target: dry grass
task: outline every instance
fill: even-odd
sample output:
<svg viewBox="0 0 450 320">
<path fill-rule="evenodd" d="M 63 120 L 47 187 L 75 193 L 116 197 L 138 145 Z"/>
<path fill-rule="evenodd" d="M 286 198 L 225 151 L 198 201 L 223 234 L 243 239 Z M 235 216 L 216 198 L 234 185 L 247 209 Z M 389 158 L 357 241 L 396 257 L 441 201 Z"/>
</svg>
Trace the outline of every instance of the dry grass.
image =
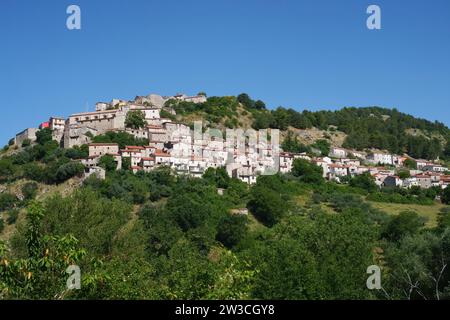
<svg viewBox="0 0 450 320">
<path fill-rule="evenodd" d="M 407 204 L 385 203 L 376 202 L 368 201 L 373 207 L 381 210 L 389 214 L 396 215 L 403 211 L 411 211 L 415 212 L 419 215 L 427 219 L 426 226 L 430 228 L 437 226 L 437 217 L 439 213 L 440 209 L 444 208 L 446 206 L 439 203 L 435 203 L 434 205 L 425 205 Z"/>
</svg>

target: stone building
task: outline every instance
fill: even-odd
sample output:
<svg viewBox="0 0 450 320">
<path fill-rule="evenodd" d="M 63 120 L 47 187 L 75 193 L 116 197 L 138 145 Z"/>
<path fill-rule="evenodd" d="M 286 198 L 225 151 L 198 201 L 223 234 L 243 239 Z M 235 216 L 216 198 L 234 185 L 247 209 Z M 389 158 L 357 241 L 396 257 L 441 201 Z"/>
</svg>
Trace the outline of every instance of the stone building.
<svg viewBox="0 0 450 320">
<path fill-rule="evenodd" d="M 39 130 L 36 128 L 28 128 L 19 133 L 15 136 L 15 143 L 17 146 L 21 146 L 24 140 L 28 139 L 31 143 L 32 142 L 36 141 L 36 132 Z"/>
</svg>

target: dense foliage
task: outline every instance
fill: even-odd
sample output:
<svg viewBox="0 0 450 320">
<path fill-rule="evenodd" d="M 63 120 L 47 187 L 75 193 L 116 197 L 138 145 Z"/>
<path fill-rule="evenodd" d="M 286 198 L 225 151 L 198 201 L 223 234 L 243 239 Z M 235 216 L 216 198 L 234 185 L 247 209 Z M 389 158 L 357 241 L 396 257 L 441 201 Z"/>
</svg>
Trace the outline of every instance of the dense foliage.
<svg viewBox="0 0 450 320">
<path fill-rule="evenodd" d="M 126 132 L 121 131 L 117 132 L 109 131 L 104 134 L 95 136 L 92 140 L 95 143 L 117 143 L 122 150 L 125 146 L 129 145 L 134 146 L 141 146 L 148 145 L 148 139 L 142 138 L 136 138 L 132 135 Z"/>
<path fill-rule="evenodd" d="M 145 115 L 144 112 L 137 110 L 132 110 L 127 113 L 125 121 L 125 126 L 128 128 L 137 129 L 144 128 L 146 125 Z"/>
<path fill-rule="evenodd" d="M 65 196 L 55 194 L 40 202 L 24 200 L 20 203 L 13 197 L 2 195 L 2 210 L 9 210 L 17 229 L 8 246 L 2 242 L 0 253 L 0 294 L 3 298 L 172 299 L 362 299 L 413 298 L 442 299 L 449 298 L 450 274 L 444 266 L 449 261 L 450 210 L 442 210 L 436 228 L 425 227 L 424 220 L 415 213 L 407 212 L 392 216 L 375 209 L 363 199 L 372 193 L 372 181 L 365 177 L 345 186 L 325 182 L 319 171 L 303 160 L 296 160 L 294 173 L 287 175 L 260 176 L 255 185 L 250 186 L 227 176 L 223 169 L 210 169 L 202 179 L 172 175 L 169 168 L 134 174 L 125 170 L 108 172 L 105 181 L 91 176 L 79 190 Z M 374 264 L 381 265 L 383 290 L 373 291 L 365 286 L 367 267 Z M 69 264 L 77 264 L 82 270 L 81 290 L 69 290 L 65 287 L 66 269 Z M 27 198 L 36 196 L 35 186 L 27 183 L 22 189 Z M 17 221 L 17 207 L 23 206 L 28 213 L 26 219 Z M 304 202 L 298 200 L 305 197 L 310 200 Z M 250 213 L 242 213 L 246 206 Z"/>
<path fill-rule="evenodd" d="M 432 122 L 422 119 L 415 118 L 409 115 L 402 113 L 395 109 L 387 109 L 378 107 L 356 108 L 345 108 L 335 111 L 322 111 L 312 112 L 305 110 L 301 112 L 280 107 L 272 111 L 260 112 L 255 118 L 254 127 L 258 129 L 271 127 L 286 130 L 289 126 L 299 129 L 305 129 L 315 127 L 323 130 L 336 129 L 347 134 L 344 144 L 345 147 L 361 150 L 368 148 L 384 149 L 397 154 L 407 153 L 414 158 L 434 159 L 438 156 L 448 156 L 446 150 L 450 150 L 438 137 L 445 139 L 449 138 L 450 130 L 441 122 Z"/>
</svg>

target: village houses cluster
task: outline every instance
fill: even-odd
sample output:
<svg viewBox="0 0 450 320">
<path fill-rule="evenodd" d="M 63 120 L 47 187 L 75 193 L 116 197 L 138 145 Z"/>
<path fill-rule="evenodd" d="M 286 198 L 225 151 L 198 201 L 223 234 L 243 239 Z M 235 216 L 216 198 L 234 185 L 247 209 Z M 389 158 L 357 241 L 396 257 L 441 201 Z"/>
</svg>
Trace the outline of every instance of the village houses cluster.
<svg viewBox="0 0 450 320">
<path fill-rule="evenodd" d="M 147 172 L 158 166 L 169 166 L 178 174 L 188 174 L 195 177 L 201 177 L 208 168 L 225 167 L 229 175 L 250 184 L 255 183 L 259 174 L 272 174 L 278 171 L 285 173 L 291 171 L 294 159 L 303 158 L 323 168 L 323 178 L 341 182 L 347 177 L 368 173 L 373 176 L 378 186 L 394 186 L 408 188 L 415 186 L 426 188 L 437 186 L 445 189 L 450 182 L 450 175 L 447 175 L 448 169 L 435 162 L 417 159 L 412 159 L 417 165 L 417 169 L 406 169 L 404 162 L 408 157 L 377 151 L 363 152 L 336 147 L 332 147 L 327 157 L 311 157 L 304 153 L 299 154 L 284 152 L 279 149 L 276 137 L 272 132 L 270 143 L 260 138 L 254 145 L 243 139 L 217 139 L 213 136 L 200 135 L 186 125 L 161 116 L 161 111 L 168 100 L 172 99 L 197 103 L 206 103 L 206 95 L 189 96 L 181 94 L 169 97 L 152 94 L 146 96 L 138 96 L 132 101 L 114 99 L 110 102 L 97 102 L 95 111 L 72 114 L 66 119 L 59 117 L 52 117 L 46 122 L 41 123 L 39 128 L 29 128 L 17 134 L 15 138 L 15 144 L 20 146 L 24 140 L 36 141 L 36 133 L 39 129 L 50 128 L 54 139 L 65 149 L 87 144 L 89 151 L 89 157 L 80 161 L 86 166 L 86 176 L 93 174 L 103 178 L 105 174 L 104 170 L 98 166 L 100 158 L 105 155 L 113 156 L 119 170 L 126 157 L 129 161 L 131 170 L 135 172 L 142 170 Z M 117 143 L 92 143 L 92 138 L 110 131 L 124 131 L 138 138 L 148 139 L 149 143 L 145 146 L 127 146 L 121 149 Z M 145 116 L 146 127 L 137 129 L 127 128 L 125 122 L 127 112 L 139 109 Z M 397 173 L 401 170 L 409 170 L 409 177 L 401 179 Z"/>
</svg>

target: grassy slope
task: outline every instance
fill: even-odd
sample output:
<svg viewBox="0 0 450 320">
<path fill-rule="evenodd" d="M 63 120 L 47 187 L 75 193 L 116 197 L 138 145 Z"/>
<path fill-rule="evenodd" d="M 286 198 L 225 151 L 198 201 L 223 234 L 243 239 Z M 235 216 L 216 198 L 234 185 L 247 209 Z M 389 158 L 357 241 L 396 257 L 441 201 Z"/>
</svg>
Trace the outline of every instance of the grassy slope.
<svg viewBox="0 0 450 320">
<path fill-rule="evenodd" d="M 71 193 L 80 185 L 81 181 L 79 178 L 72 178 L 58 185 L 49 185 L 38 183 L 38 192 L 36 198 L 37 200 L 41 201 L 57 193 L 59 193 L 65 196 Z M 16 222 L 10 226 L 6 221 L 8 217 L 7 213 L 3 213 L 3 218 L 5 222 L 5 226 L 4 230 L 0 234 L 0 240 L 6 241 L 9 240 L 16 230 L 16 226 L 23 222 L 25 219 L 25 215 L 26 213 L 24 209 L 21 209 Z M 21 179 L 14 182 L 6 186 L 6 191 L 14 194 L 19 193 L 22 186 L 29 181 L 25 179 Z"/>
<path fill-rule="evenodd" d="M 400 204 L 394 203 L 387 203 L 381 202 L 367 201 L 370 205 L 377 209 L 381 210 L 390 215 L 397 215 L 403 211 L 412 211 L 416 212 L 421 216 L 427 219 L 426 226 L 430 228 L 437 226 L 437 219 L 440 209 L 441 209 L 447 206 L 437 202 L 433 205 Z M 310 194 L 295 196 L 295 203 L 300 207 L 304 207 L 310 199 L 311 193 Z M 323 203 L 319 205 L 323 211 L 330 213 L 336 213 L 331 206 Z"/>
<path fill-rule="evenodd" d="M 437 226 L 437 217 L 440 209 L 445 207 L 445 205 L 438 203 L 429 206 L 425 205 L 407 204 L 385 203 L 376 202 L 368 201 L 372 206 L 385 212 L 389 214 L 396 215 L 403 211 L 412 211 L 416 212 L 421 216 L 426 218 L 427 220 L 426 226 L 431 228 Z"/>
</svg>

